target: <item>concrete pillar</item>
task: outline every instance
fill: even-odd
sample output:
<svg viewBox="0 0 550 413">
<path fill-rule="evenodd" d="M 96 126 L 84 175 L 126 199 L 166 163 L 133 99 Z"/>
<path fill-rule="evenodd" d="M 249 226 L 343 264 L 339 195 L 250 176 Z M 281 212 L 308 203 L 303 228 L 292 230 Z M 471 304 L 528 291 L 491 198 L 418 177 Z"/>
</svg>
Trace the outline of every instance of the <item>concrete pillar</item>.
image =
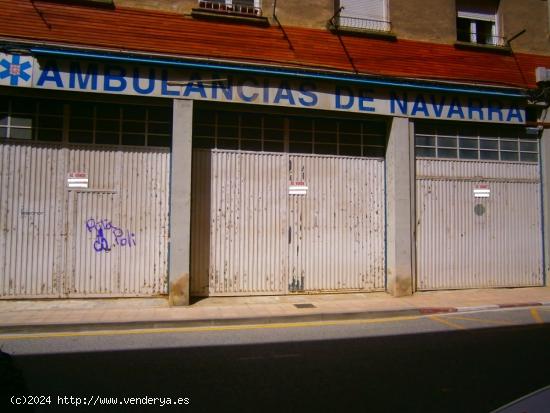
<svg viewBox="0 0 550 413">
<path fill-rule="evenodd" d="M 411 295 L 413 290 L 414 248 L 413 228 L 414 216 L 414 165 L 413 124 L 406 118 L 394 117 L 391 124 L 386 153 L 386 190 L 387 242 L 387 292 L 396 297 Z"/>
<path fill-rule="evenodd" d="M 544 277 L 545 285 L 549 287 L 550 265 L 550 129 L 544 129 L 542 133 L 540 145 L 541 157 L 541 170 L 542 188 L 543 204 L 544 240 L 544 259 L 545 263 L 544 268 Z M 542 120 L 545 122 L 550 122 L 550 110 Z"/>
<path fill-rule="evenodd" d="M 169 305 L 178 306 L 189 305 L 190 293 L 190 226 L 191 204 L 191 179 L 192 137 L 193 101 L 175 99 L 173 103 L 173 120 L 170 192 L 170 238 L 169 261 Z"/>
</svg>

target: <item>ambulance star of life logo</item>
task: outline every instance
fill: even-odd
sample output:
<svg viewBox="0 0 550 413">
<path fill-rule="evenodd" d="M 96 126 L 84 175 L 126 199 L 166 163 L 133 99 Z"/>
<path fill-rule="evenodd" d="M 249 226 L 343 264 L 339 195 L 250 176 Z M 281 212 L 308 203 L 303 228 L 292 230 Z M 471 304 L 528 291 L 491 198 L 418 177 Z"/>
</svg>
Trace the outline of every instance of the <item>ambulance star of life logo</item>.
<svg viewBox="0 0 550 413">
<path fill-rule="evenodd" d="M 31 63 L 27 61 L 21 63 L 20 55 L 12 55 L 11 58 L 11 62 L 5 58 L 0 61 L 0 79 L 10 78 L 10 86 L 17 86 L 20 78 L 24 81 L 28 81 L 31 76 L 27 72 L 31 67 Z"/>
</svg>

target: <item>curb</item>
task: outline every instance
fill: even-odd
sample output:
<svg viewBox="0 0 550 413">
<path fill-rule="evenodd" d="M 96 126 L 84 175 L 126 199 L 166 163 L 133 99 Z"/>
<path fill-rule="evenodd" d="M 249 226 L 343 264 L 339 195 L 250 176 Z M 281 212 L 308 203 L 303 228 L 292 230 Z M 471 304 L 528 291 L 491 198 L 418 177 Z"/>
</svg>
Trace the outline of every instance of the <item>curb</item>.
<svg viewBox="0 0 550 413">
<path fill-rule="evenodd" d="M 541 306 L 544 304 L 540 302 L 527 302 L 529 303 L 525 303 L 505 304 L 498 304 L 499 308 L 509 308 L 524 307 Z"/>
<path fill-rule="evenodd" d="M 484 305 L 482 306 L 460 307 L 457 307 L 457 312 L 467 312 L 476 311 L 493 310 L 501 308 L 499 305 Z"/>
<path fill-rule="evenodd" d="M 550 302 L 532 302 L 528 303 L 501 304 L 464 307 L 427 307 L 414 309 L 367 311 L 335 313 L 321 313 L 282 315 L 251 317 L 243 317 L 211 319 L 157 320 L 117 321 L 100 322 L 60 323 L 0 325 L 0 335 L 11 334 L 29 334 L 98 331 L 132 330 L 170 328 L 201 327 L 259 325 L 260 324 L 274 324 L 308 322 L 338 321 L 347 320 L 366 320 L 412 316 L 478 311 L 539 306 L 550 306 Z"/>
<path fill-rule="evenodd" d="M 25 325 L 26 324 L 0 326 L 0 334 L 13 333 L 42 333 L 96 331 L 129 330 L 163 328 L 207 327 L 220 326 L 235 326 L 308 322 L 336 321 L 387 318 L 392 318 L 406 316 L 417 316 L 423 314 L 417 309 L 406 309 L 408 310 L 382 311 L 369 311 L 338 313 L 318 313 L 298 315 L 278 315 L 262 317 L 243 317 L 212 319 L 160 320 L 156 321 L 146 320 L 139 321 L 71 323 L 60 323 Z"/>
</svg>

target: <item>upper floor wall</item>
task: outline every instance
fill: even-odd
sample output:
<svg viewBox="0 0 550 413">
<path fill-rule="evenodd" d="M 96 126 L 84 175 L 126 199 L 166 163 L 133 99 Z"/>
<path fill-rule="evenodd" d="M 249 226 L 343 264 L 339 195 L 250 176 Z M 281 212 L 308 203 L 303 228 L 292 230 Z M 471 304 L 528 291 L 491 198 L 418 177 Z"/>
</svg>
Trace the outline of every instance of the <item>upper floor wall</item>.
<svg viewBox="0 0 550 413">
<path fill-rule="evenodd" d="M 189 14 L 192 8 L 197 7 L 198 0 L 112 0 L 115 6 L 150 9 Z"/>
<path fill-rule="evenodd" d="M 550 54 L 550 0 L 501 0 L 499 11 L 502 20 L 504 35 L 509 38 L 515 34 L 525 29 L 526 33 L 513 40 L 513 49 L 519 51 L 530 53 Z"/>
<path fill-rule="evenodd" d="M 514 51 L 519 52 L 542 54 L 550 54 L 549 13 L 550 6 L 547 0 L 492 0 L 482 1 L 438 0 L 390 0 L 392 25 L 397 36 L 402 38 L 431 41 L 442 43 L 455 43 L 459 36 L 457 29 L 457 12 L 463 7 L 467 12 L 473 9 L 481 10 L 484 2 L 489 10 L 494 3 L 496 9 L 495 18 L 496 27 L 495 36 L 502 37 L 504 42 L 524 30 L 526 31 L 511 42 L 511 46 Z M 498 44 L 499 40 L 493 41 Z"/>
<path fill-rule="evenodd" d="M 460 38 L 468 43 L 487 43 L 499 46 L 507 46 L 507 40 L 525 29 L 525 32 L 511 42 L 513 51 L 520 52 L 550 55 L 550 24 L 549 20 L 550 0 L 406 0 L 205 0 L 112 0 L 116 6 L 142 8 L 168 11 L 190 15 L 193 9 L 199 7 L 199 1 L 204 2 L 232 4 L 245 3 L 261 7 L 263 16 L 268 18 L 272 24 L 277 24 L 273 18 L 274 2 L 276 2 L 276 15 L 283 26 L 293 26 L 323 29 L 330 27 L 330 20 L 342 5 L 346 8 L 339 13 L 343 16 L 373 17 L 366 27 L 362 22 L 355 22 L 340 20 L 343 26 L 354 26 L 365 33 L 376 32 L 389 32 L 398 38 L 449 44 L 453 44 Z M 485 4 L 490 9 L 495 4 L 495 13 L 493 27 L 478 20 L 477 35 L 475 20 L 463 20 L 457 23 L 457 9 L 464 9 L 467 17 L 475 16 L 477 9 Z M 491 32 L 489 41 L 479 33 L 484 30 Z M 469 32 L 464 34 L 464 23 Z"/>
</svg>

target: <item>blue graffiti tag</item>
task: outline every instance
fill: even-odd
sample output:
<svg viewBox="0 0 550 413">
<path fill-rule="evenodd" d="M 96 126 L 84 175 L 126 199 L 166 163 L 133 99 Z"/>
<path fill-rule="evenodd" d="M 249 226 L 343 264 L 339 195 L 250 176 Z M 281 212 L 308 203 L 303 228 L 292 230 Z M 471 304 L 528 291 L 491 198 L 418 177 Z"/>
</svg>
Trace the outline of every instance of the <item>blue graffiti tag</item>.
<svg viewBox="0 0 550 413">
<path fill-rule="evenodd" d="M 97 235 L 96 239 L 94 243 L 94 248 L 96 252 L 99 252 L 104 251 L 109 252 L 110 250 L 108 242 L 103 233 L 103 228 L 102 230 L 101 228 L 97 230 Z"/>
<path fill-rule="evenodd" d="M 135 233 L 129 231 L 125 231 L 118 227 L 112 224 L 111 220 L 105 219 L 100 219 L 96 220 L 91 218 L 86 221 L 86 228 L 88 232 L 96 231 L 96 238 L 93 244 L 94 250 L 99 253 L 103 251 L 107 252 L 111 251 L 111 247 L 118 246 L 124 246 L 131 247 L 137 245 L 135 237 Z M 107 240 L 107 233 L 114 237 L 114 243 Z"/>
</svg>

